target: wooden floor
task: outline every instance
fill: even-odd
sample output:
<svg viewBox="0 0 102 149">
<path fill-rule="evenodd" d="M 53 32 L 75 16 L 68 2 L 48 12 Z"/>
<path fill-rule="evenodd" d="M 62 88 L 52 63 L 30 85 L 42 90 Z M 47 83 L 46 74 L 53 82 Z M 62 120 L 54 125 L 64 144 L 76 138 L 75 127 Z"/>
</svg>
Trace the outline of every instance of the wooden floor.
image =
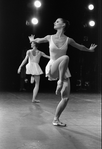
<svg viewBox="0 0 102 149">
<path fill-rule="evenodd" d="M 52 123 L 56 107 L 60 99 L 59 97 L 53 94 L 47 93 L 40 93 L 38 94 L 38 98 L 41 102 L 39 104 L 35 104 L 31 102 L 32 94 L 30 93 L 23 93 L 1 92 L 0 95 L 0 149 L 101 149 L 101 97 L 100 95 L 92 94 L 72 94 L 71 93 L 69 102 L 65 110 L 61 116 L 61 121 L 62 121 L 67 124 L 67 127 L 61 128 L 63 127 L 53 126 Z"/>
</svg>

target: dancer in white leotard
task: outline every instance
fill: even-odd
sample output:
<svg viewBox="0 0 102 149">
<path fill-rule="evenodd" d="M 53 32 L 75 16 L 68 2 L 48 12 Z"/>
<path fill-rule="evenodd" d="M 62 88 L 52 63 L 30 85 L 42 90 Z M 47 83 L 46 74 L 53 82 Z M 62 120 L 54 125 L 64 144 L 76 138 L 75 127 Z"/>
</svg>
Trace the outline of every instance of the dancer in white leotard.
<svg viewBox="0 0 102 149">
<path fill-rule="evenodd" d="M 29 37 L 30 41 L 34 41 L 38 43 L 49 42 L 49 46 L 50 60 L 47 65 L 46 68 L 46 76 L 48 76 L 49 80 L 54 80 L 58 79 L 57 84 L 56 90 L 56 94 L 61 93 L 61 100 L 58 105 L 56 109 L 55 116 L 54 115 L 53 125 L 56 126 L 66 126 L 66 124 L 62 123 L 59 119 L 68 102 L 70 91 L 70 75 L 71 77 L 68 67 L 69 58 L 66 54 L 66 53 L 68 49 L 68 44 L 69 44 L 74 47 L 80 50 L 85 51 L 93 52 L 97 45 L 93 44 L 88 48 L 83 45 L 81 45 L 77 43 L 71 38 L 67 37 L 64 33 L 67 26 L 69 26 L 69 22 L 65 20 L 62 18 L 58 18 L 54 23 L 54 29 L 57 31 L 56 34 L 52 35 L 48 35 L 43 38 L 36 38 L 35 40 L 33 35 L 32 35 Z"/>
<path fill-rule="evenodd" d="M 27 62 L 28 59 L 28 64 L 26 66 L 26 73 L 27 75 L 31 75 L 31 83 L 34 83 L 34 79 L 35 81 L 35 86 L 33 90 L 33 95 L 32 102 L 36 102 L 36 103 L 40 102 L 40 101 L 36 99 L 38 93 L 40 80 L 40 75 L 44 73 L 43 72 L 39 65 L 39 63 L 41 56 L 48 58 L 50 58 L 49 56 L 42 52 L 37 49 L 36 46 L 35 42 L 32 42 L 31 45 L 32 49 L 28 50 L 26 54 L 26 56 L 22 62 L 18 69 L 18 73 L 22 72 L 21 71 L 22 66 Z"/>
<path fill-rule="evenodd" d="M 67 48 L 68 42 L 68 37 L 67 37 L 65 42 L 60 48 L 56 46 L 53 40 L 53 36 L 51 36 L 49 47 L 50 51 L 50 60 L 47 65 L 46 68 L 45 72 L 46 70 L 46 75 L 48 78 L 48 80 L 57 80 L 58 76 L 56 73 L 56 77 L 51 77 L 50 73 L 51 67 L 56 60 L 57 59 L 62 56 L 65 55 L 66 55 Z M 71 75 L 69 71 L 68 66 L 64 76 L 65 79 L 70 77 Z"/>
</svg>

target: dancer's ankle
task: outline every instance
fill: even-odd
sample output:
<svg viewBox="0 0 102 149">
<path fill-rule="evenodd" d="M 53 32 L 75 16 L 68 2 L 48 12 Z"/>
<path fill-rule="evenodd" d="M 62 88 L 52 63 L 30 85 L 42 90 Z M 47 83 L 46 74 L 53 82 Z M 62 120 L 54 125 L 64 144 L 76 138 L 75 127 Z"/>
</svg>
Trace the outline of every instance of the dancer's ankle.
<svg viewBox="0 0 102 149">
<path fill-rule="evenodd" d="M 54 117 L 54 121 L 59 121 L 59 118 L 58 117 Z"/>
</svg>

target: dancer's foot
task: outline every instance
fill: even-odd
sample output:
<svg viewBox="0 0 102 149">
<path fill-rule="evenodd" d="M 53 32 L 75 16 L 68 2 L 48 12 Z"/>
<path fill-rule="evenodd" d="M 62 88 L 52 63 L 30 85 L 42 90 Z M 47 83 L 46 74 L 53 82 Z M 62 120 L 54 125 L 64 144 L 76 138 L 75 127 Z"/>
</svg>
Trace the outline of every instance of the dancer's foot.
<svg viewBox="0 0 102 149">
<path fill-rule="evenodd" d="M 63 123 L 58 120 L 54 120 L 52 124 L 55 126 L 66 127 L 66 124 Z"/>
<path fill-rule="evenodd" d="M 61 89 L 62 89 L 63 83 L 61 80 L 58 80 L 57 85 L 56 91 L 56 95 L 60 93 Z"/>
<path fill-rule="evenodd" d="M 34 82 L 34 78 L 35 77 L 31 76 L 31 80 L 30 81 L 32 85 Z"/>
<path fill-rule="evenodd" d="M 40 103 L 40 100 L 32 99 L 32 102 L 35 103 Z"/>
</svg>

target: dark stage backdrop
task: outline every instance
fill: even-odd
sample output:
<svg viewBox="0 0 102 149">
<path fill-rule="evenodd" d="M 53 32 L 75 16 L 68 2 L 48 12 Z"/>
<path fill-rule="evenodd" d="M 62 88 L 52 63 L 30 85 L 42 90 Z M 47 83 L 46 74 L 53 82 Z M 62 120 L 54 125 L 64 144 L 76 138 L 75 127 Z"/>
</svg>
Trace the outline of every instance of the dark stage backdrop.
<svg viewBox="0 0 102 149">
<path fill-rule="evenodd" d="M 54 21 L 59 17 L 62 17 L 70 21 L 70 27 L 66 34 L 68 36 L 72 38 L 77 42 L 86 46 L 89 47 L 91 43 L 99 44 L 94 53 L 82 52 L 70 46 L 69 45 L 67 54 L 68 54 L 70 58 L 69 67 L 72 77 L 71 78 L 71 91 L 76 92 L 80 91 L 99 92 L 100 88 L 101 66 L 101 39 L 102 41 L 101 34 L 101 0 L 93 0 L 94 6 L 95 4 L 95 9 L 93 13 L 91 13 L 86 9 L 87 5 L 92 1 L 88 0 L 77 0 L 79 1 L 73 0 L 69 1 L 67 0 L 63 1 L 55 0 L 42 0 L 42 6 L 37 12 L 32 4 L 34 0 L 13 0 L 7 1 L 1 0 L 0 3 L 0 91 L 4 90 L 10 91 L 8 90 L 14 91 L 19 91 L 20 87 L 20 79 L 21 81 L 20 75 L 17 74 L 17 70 L 20 64 L 24 57 L 26 52 L 30 47 L 28 36 L 34 33 L 38 37 L 43 37 L 46 35 L 55 33 L 53 26 Z M 56 82 L 52 82 L 48 81 L 44 74 L 41 77 L 40 91 L 43 92 L 49 91 L 54 93 L 56 85 Z M 26 25 L 26 20 L 31 20 L 29 19 L 35 15 L 37 15 L 39 19 L 39 24 L 35 27 Z M 84 26 L 87 21 L 90 17 L 94 18 L 96 22 L 96 26 L 92 29 Z M 43 51 L 47 54 L 49 54 L 48 43 L 38 45 L 39 50 Z M 45 67 L 48 61 L 47 59 L 41 57 L 40 65 L 44 72 L 45 71 Z M 29 82 L 29 77 L 25 77 L 28 79 L 28 82 L 24 83 L 26 90 L 32 90 L 33 86 Z"/>
</svg>

